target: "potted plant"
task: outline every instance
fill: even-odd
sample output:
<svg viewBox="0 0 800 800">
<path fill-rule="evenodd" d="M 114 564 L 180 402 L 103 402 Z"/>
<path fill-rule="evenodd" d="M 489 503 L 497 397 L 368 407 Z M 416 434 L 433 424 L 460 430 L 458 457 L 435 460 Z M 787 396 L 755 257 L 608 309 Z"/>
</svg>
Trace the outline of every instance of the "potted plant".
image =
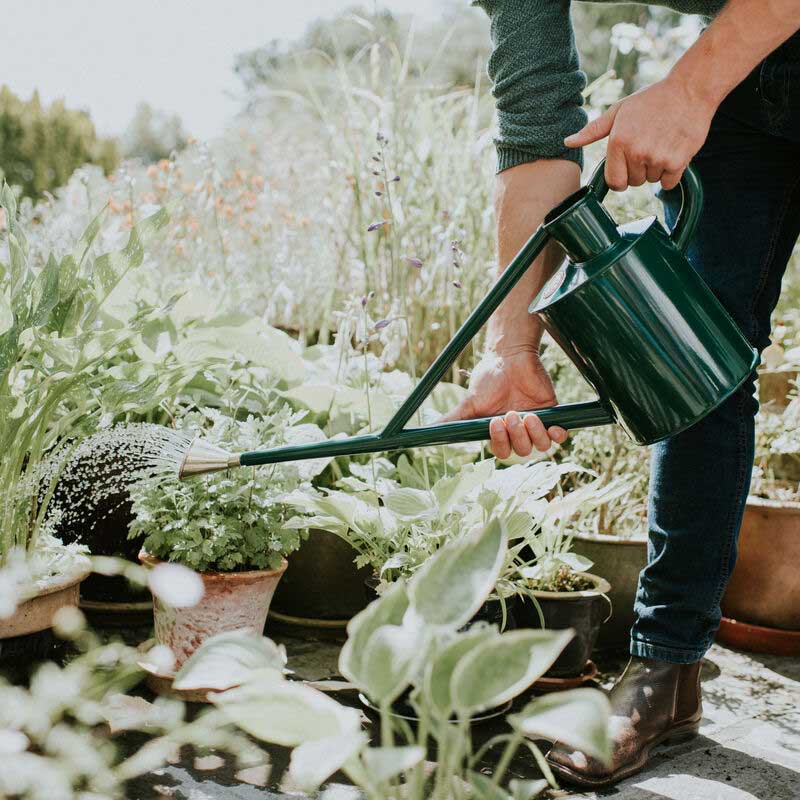
<svg viewBox="0 0 800 800">
<path fill-rule="evenodd" d="M 570 528 L 571 520 L 586 507 L 593 508 L 611 502 L 626 490 L 625 483 L 618 480 L 604 486 L 601 479 L 550 500 L 542 509 L 535 532 L 526 536 L 526 544 L 513 568 L 512 576 L 521 584 L 523 600 L 517 607 L 517 617 L 522 625 L 552 629 L 572 629 L 576 634 L 547 673 L 547 677 L 557 679 L 575 679 L 586 677 L 592 670 L 590 659 L 602 624 L 610 618 L 612 609 L 609 594 L 612 587 L 605 578 L 588 571 L 594 566 L 589 559 L 572 551 L 573 539 Z"/>
<path fill-rule="evenodd" d="M 500 519 L 508 524 L 513 546 L 507 555 L 507 564 L 512 565 L 517 550 L 525 544 L 525 537 L 536 528 L 536 518 L 547 495 L 570 467 L 546 462 L 519 464 L 499 470 L 493 458 L 453 468 L 426 487 L 424 476 L 403 455 L 395 468 L 388 462 L 377 465 L 375 488 L 367 481 L 349 485 L 351 490 L 322 490 L 312 495 L 289 496 L 288 501 L 300 514 L 288 524 L 326 530 L 347 542 L 357 553 L 356 565 L 368 568 L 371 575 L 370 585 L 379 595 L 397 580 L 410 578 L 444 545 L 492 519 Z M 506 625 L 513 624 L 513 606 L 518 587 L 505 577 L 505 571 L 480 611 L 480 617 Z"/>
<path fill-rule="evenodd" d="M 289 513 L 283 502 L 288 493 L 303 494 L 315 469 L 324 469 L 324 463 L 307 462 L 281 465 L 268 469 L 238 469 L 179 482 L 158 476 L 136 482 L 131 489 L 134 517 L 129 536 L 142 541 L 141 561 L 151 569 L 164 562 L 183 565 L 201 574 L 203 594 L 193 606 L 176 608 L 157 598 L 154 602 L 155 636 L 158 643 L 170 647 L 179 668 L 203 640 L 218 632 L 241 629 L 262 632 L 274 590 L 287 567 L 286 557 L 299 547 L 302 531 L 287 524 Z M 323 437 L 317 426 L 299 424 L 300 416 L 284 404 L 263 417 L 240 420 L 214 409 L 187 413 L 179 419 L 183 430 L 201 432 L 205 440 L 238 453 L 256 446 L 296 441 L 298 436 Z"/>
<path fill-rule="evenodd" d="M 756 457 L 753 478 L 740 532 L 736 565 L 722 602 L 723 619 L 718 636 L 720 640 L 749 650 L 795 655 L 800 654 L 800 582 L 797 577 L 796 565 L 800 555 L 800 401 L 795 388 L 790 404 L 780 411 L 762 410 L 757 417 Z"/>
</svg>

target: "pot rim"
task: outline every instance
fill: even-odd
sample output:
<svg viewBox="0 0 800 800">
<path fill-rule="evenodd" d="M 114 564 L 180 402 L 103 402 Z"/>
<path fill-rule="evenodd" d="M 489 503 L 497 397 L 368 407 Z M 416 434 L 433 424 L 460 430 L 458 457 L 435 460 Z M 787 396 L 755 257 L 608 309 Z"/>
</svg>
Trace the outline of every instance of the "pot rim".
<svg viewBox="0 0 800 800">
<path fill-rule="evenodd" d="M 211 582 L 222 581 L 229 582 L 242 580 L 246 580 L 250 581 L 254 578 L 264 578 L 282 575 L 288 567 L 288 562 L 286 558 L 282 558 L 282 562 L 279 568 L 272 570 L 246 570 L 234 572 L 228 572 L 214 571 L 202 572 L 196 571 L 202 580 Z M 146 551 L 142 549 L 138 556 L 139 560 L 145 567 L 150 568 L 162 563 L 180 563 L 164 561 L 153 556 Z"/>
<path fill-rule="evenodd" d="M 581 533 L 577 532 L 569 535 L 574 539 L 586 541 L 633 546 L 638 546 L 647 545 L 648 541 L 647 537 L 640 538 L 624 537 L 613 534 L 603 534 Z"/>
<path fill-rule="evenodd" d="M 37 582 L 36 593 L 18 605 L 18 607 L 39 597 L 43 597 L 61 591 L 81 582 L 93 572 L 91 563 L 79 568 L 74 566 L 66 572 L 54 575 L 42 580 L 41 582 Z"/>
<path fill-rule="evenodd" d="M 790 500 L 786 501 L 763 498 L 752 495 L 748 495 L 746 503 L 748 507 L 760 509 L 768 509 L 778 513 L 795 514 L 800 513 L 800 500 L 794 501 Z"/>
<path fill-rule="evenodd" d="M 540 597 L 544 599 L 559 599 L 572 600 L 603 595 L 607 595 L 611 590 L 611 584 L 604 578 L 594 574 L 586 572 L 579 572 L 578 575 L 591 579 L 595 586 L 591 589 L 570 592 L 562 591 L 558 592 L 541 590 L 530 590 L 531 594 L 536 597 Z"/>
</svg>

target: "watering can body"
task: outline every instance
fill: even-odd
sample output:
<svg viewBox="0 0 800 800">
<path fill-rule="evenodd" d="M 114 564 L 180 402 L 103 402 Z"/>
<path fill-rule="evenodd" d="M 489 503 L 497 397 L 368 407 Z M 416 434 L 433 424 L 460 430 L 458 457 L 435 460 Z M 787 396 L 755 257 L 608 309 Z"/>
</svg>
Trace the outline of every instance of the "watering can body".
<svg viewBox="0 0 800 800">
<path fill-rule="evenodd" d="M 560 426 L 570 429 L 619 423 L 636 443 L 649 444 L 681 432 L 704 417 L 741 386 L 757 365 L 758 355 L 684 255 L 702 208 L 702 187 L 691 167 L 681 177 L 682 209 L 671 232 L 653 217 L 618 227 L 601 203 L 607 193 L 602 162 L 589 183 L 552 210 L 462 325 L 381 432 L 305 444 L 290 445 L 235 455 L 199 447 L 189 451 L 180 470 L 181 477 L 230 467 L 375 452 L 488 439 L 490 418 L 464 420 L 417 427 L 405 427 L 442 377 L 550 241 L 556 241 L 567 255 L 564 263 L 531 304 L 530 311 L 539 315 L 548 331 L 598 393 L 599 400 L 520 412 L 537 414 L 546 426 Z"/>
<path fill-rule="evenodd" d="M 543 227 L 569 254 L 565 262 L 531 304 L 530 311 L 539 315 L 548 331 L 598 393 L 600 401 L 637 444 L 650 444 L 676 434 L 698 422 L 740 387 L 757 365 L 758 354 L 683 254 L 699 217 L 702 192 L 691 172 L 682 187 L 685 200 L 681 215 L 672 233 L 653 217 L 617 227 L 600 202 L 607 190 L 601 176 L 549 213 Z"/>
</svg>

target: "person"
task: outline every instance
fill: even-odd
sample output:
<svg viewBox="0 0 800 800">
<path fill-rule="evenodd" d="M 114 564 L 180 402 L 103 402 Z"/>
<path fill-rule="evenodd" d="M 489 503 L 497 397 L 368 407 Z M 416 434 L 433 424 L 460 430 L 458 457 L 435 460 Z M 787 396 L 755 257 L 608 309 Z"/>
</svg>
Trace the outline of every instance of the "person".
<svg viewBox="0 0 800 800">
<path fill-rule="evenodd" d="M 669 0 L 663 3 L 678 11 L 708 16 L 708 26 L 662 80 L 625 98 L 588 124 L 580 101 L 586 78 L 580 73 L 568 0 L 477 0 L 490 16 L 493 47 L 488 66 L 496 101 L 498 124 L 495 204 L 500 271 L 509 262 L 550 209 L 579 187 L 582 146 L 607 138 L 606 182 L 614 190 L 660 181 L 668 223 L 674 221 L 680 206 L 680 189 L 674 190 L 690 160 L 702 179 L 706 200 L 698 229 L 688 251 L 689 259 L 758 350 L 769 344 L 770 317 L 778 299 L 782 276 L 800 229 L 800 34 L 800 0 Z M 720 601 L 735 562 L 737 537 L 748 490 L 754 453 L 755 375 L 703 421 L 652 448 L 648 525 L 648 562 L 639 579 L 628 666 L 611 692 L 613 756 L 609 765 L 555 743 L 547 758 L 556 773 L 581 786 L 599 788 L 641 770 L 656 745 L 696 733 L 701 717 L 700 662 L 713 640 L 720 618 Z M 499 458 L 545 450 L 568 437 L 565 429 L 545 427 L 535 414 L 523 418 L 516 412 L 556 404 L 554 387 L 539 358 L 542 323 L 527 311 L 528 304 L 558 264 L 559 254 L 547 250 L 494 314 L 487 328 L 487 351 L 472 373 L 467 396 L 446 419 L 495 416 L 490 426 L 493 453 Z"/>
</svg>

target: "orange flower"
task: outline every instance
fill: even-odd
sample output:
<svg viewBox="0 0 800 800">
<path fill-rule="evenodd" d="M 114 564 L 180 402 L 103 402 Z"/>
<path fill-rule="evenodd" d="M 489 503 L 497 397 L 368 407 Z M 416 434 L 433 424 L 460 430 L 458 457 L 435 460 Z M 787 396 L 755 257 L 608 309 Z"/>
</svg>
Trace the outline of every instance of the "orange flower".
<svg viewBox="0 0 800 800">
<path fill-rule="evenodd" d="M 263 176 L 259 175 L 252 176 L 250 181 L 252 186 L 257 189 L 262 189 L 265 184 L 265 180 Z"/>
<path fill-rule="evenodd" d="M 151 180 L 157 177 L 159 171 L 157 165 L 152 164 L 147 167 L 146 174 Z"/>
<path fill-rule="evenodd" d="M 170 161 L 167 159 L 161 159 L 158 163 L 159 170 L 160 169 L 165 171 L 168 170 L 170 165 Z"/>
</svg>

